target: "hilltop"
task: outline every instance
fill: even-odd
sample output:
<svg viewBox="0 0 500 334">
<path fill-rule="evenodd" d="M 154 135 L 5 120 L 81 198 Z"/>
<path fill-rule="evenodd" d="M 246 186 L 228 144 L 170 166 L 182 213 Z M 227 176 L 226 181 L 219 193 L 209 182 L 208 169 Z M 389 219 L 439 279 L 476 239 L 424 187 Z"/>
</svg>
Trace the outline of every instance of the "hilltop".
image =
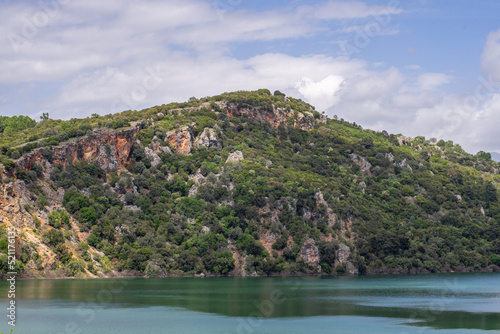
<svg viewBox="0 0 500 334">
<path fill-rule="evenodd" d="M 0 203 L 0 249 L 3 275 L 7 272 L 7 227 L 17 227 L 17 268 L 25 278 L 210 275 L 250 275 L 412 273 L 462 271 L 497 271 L 500 265 L 500 205 L 498 196 L 500 164 L 487 153 L 469 154 L 454 142 L 376 132 L 338 118 L 330 119 L 316 111 L 312 105 L 277 92 L 262 89 L 254 92 L 238 92 L 158 106 L 143 110 L 64 121 L 50 119 L 47 114 L 38 123 L 25 116 L 0 117 L 0 160 L 1 164 Z"/>
</svg>

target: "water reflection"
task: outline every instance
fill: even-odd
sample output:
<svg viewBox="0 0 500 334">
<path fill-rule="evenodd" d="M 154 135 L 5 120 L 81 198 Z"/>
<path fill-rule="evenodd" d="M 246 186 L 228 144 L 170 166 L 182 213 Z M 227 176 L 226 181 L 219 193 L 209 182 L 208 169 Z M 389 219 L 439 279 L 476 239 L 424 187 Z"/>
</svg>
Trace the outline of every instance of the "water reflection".
<svg viewBox="0 0 500 334">
<path fill-rule="evenodd" d="M 335 278 L 326 277 L 220 278 L 114 279 L 80 280 L 43 280 L 18 282 L 18 298 L 27 301 L 40 301 L 46 307 L 76 307 L 84 302 L 104 308 L 143 308 L 165 306 L 232 317 L 245 317 L 258 315 L 270 318 L 296 318 L 326 316 L 349 316 L 399 318 L 402 323 L 439 329 L 478 329 L 489 330 L 500 329 L 500 273 L 485 274 L 454 274 L 407 276 L 371 276 Z M 6 282 L 1 282 L 0 295 L 6 295 Z"/>
</svg>

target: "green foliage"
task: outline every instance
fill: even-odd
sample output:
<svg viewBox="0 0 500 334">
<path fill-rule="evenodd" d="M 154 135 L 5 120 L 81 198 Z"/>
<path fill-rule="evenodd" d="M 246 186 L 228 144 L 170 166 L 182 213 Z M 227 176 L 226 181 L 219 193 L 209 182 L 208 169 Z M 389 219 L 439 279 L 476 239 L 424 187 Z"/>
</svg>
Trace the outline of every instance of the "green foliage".
<svg viewBox="0 0 500 334">
<path fill-rule="evenodd" d="M 237 245 L 240 250 L 252 255 L 262 255 L 264 248 L 261 242 L 256 240 L 253 236 L 245 233 L 239 235 L 237 241 Z"/>
<path fill-rule="evenodd" d="M 500 267 L 500 255 L 496 254 L 491 254 L 490 257 L 490 261 L 495 265 Z"/>
<path fill-rule="evenodd" d="M 95 234 L 90 234 L 88 238 L 87 239 L 87 243 L 92 246 L 95 247 L 98 245 L 99 239 Z"/>
<path fill-rule="evenodd" d="M 71 259 L 71 255 L 68 250 L 65 244 L 65 239 L 63 233 L 59 230 L 51 229 L 44 235 L 45 243 L 52 247 L 58 258 L 62 263 L 67 263 Z"/>
<path fill-rule="evenodd" d="M 36 125 L 36 121 L 27 116 L 21 116 L 14 116 L 10 117 L 6 116 L 0 116 L 0 133 L 4 133 L 8 134 L 18 132 L 27 129 L 32 128 Z"/>
<path fill-rule="evenodd" d="M 49 118 L 49 114 L 44 112 L 40 117 L 41 120 L 44 121 L 48 120 Z"/>
<path fill-rule="evenodd" d="M 11 172 L 15 167 L 16 166 L 14 162 L 12 160 L 8 160 L 8 159 L 3 161 L 4 166 L 7 172 Z"/>
<path fill-rule="evenodd" d="M 472 156 L 451 141 L 417 138 L 411 140 L 391 134 L 363 129 L 338 117 L 326 120 L 307 103 L 266 89 L 251 92 L 242 91 L 159 106 L 139 111 L 128 110 L 118 114 L 63 121 L 47 118 L 35 125 L 27 119 L 6 119 L 22 129 L 14 133 L 4 125 L 0 133 L 0 158 L 8 174 L 4 185 L 16 178 L 26 181 L 27 193 L 37 204 L 24 207 L 32 214 L 37 210 L 47 210 L 47 206 L 59 204 L 46 188 L 63 189 L 63 209 L 48 214 L 50 228 L 37 225 L 38 231 L 45 231 L 44 240 L 56 253 L 67 275 L 78 277 L 86 266 L 94 273 L 98 267 L 73 260 L 65 242 L 72 235 L 66 230 L 66 237 L 59 229 L 69 227 L 70 214 L 81 230 L 89 235 L 75 253 L 89 263 L 92 246 L 105 253 L 106 270 L 134 270 L 154 276 L 183 272 L 228 275 L 235 269 L 235 257 L 246 256 L 247 271 L 262 274 L 307 272 L 308 268 L 299 255 L 301 247 L 308 238 L 314 239 L 318 248 L 322 272 L 342 274 L 347 270 L 346 264 L 336 265 L 340 243 L 351 248 L 350 262 L 362 272 L 427 272 L 470 268 L 479 269 L 499 263 L 500 245 L 500 206 L 498 194 L 500 179 L 495 173 L 500 167 L 485 151 Z M 72 138 L 94 134 L 93 129 L 123 127 L 141 120 L 143 125 L 137 136 L 128 138 L 133 144 L 126 161 L 128 172 L 121 169 L 104 171 L 96 162 L 83 161 L 83 146 L 74 164 L 67 160 L 64 166 L 55 164 L 53 147 Z M 167 153 L 166 132 L 186 128 L 193 144 L 189 155 Z M 35 149 L 51 164 L 50 180 L 44 180 L 44 163 L 36 164 L 28 171 L 11 161 Z M 222 147 L 197 147 L 195 140 L 207 127 L 215 130 Z M 237 150 L 243 153 L 244 159 L 237 163 L 225 163 L 229 155 Z M 286 117 L 273 124 L 266 122 L 278 112 L 287 112 Z M 6 195 L 15 198 L 15 188 L 6 185 Z M 153 159 L 147 147 L 159 155 Z M 34 252 L 26 250 L 24 259 Z"/>
<path fill-rule="evenodd" d="M 36 201 L 36 206 L 37 204 L 38 209 L 43 210 L 48 204 L 48 200 L 43 196 L 39 196 Z"/>
<path fill-rule="evenodd" d="M 491 153 L 486 152 L 482 151 L 479 151 L 476 155 L 477 158 L 482 159 L 488 161 L 489 161 L 493 158 L 491 158 Z"/>
<path fill-rule="evenodd" d="M 85 207 L 80 210 L 81 221 L 89 225 L 92 225 L 96 223 L 98 216 L 98 215 L 94 207 Z"/>
<path fill-rule="evenodd" d="M 70 277 L 74 277 L 76 276 L 83 271 L 83 267 L 81 263 L 77 260 L 75 259 L 71 259 L 66 265 L 64 269 L 65 271 L 66 276 Z"/>
<path fill-rule="evenodd" d="M 62 243 L 64 243 L 64 239 L 65 240 L 62 232 L 58 230 L 52 229 L 45 234 L 45 236 L 47 240 L 47 244 L 54 247 Z"/>
<path fill-rule="evenodd" d="M 60 228 L 60 227 L 65 225 L 69 227 L 70 227 L 70 218 L 69 214 L 65 211 L 59 210 L 55 210 L 48 214 L 49 225 L 53 226 L 55 228 Z"/>
<path fill-rule="evenodd" d="M 224 252 L 217 252 L 208 254 L 202 258 L 203 263 L 205 268 L 210 272 L 219 273 L 223 275 L 227 274 L 235 268 L 235 262 L 232 256 L 232 253 L 228 251 Z"/>
</svg>

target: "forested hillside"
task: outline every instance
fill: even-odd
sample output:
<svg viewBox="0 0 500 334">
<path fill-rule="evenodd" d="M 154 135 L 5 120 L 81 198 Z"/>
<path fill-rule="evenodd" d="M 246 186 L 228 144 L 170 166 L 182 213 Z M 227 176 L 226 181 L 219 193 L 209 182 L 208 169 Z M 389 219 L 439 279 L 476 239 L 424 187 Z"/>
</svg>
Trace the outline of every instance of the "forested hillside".
<svg viewBox="0 0 500 334">
<path fill-rule="evenodd" d="M 26 116 L 0 117 L 0 159 L 2 164 L 0 190 L 0 245 L 2 273 L 7 273 L 7 226 L 15 226 L 18 234 L 17 248 L 18 267 L 26 278 L 57 277 L 85 277 L 127 275 L 165 276 L 182 275 L 257 275 L 399 273 L 500 270 L 500 242 L 499 163 L 492 161 L 489 153 L 468 154 L 454 142 L 420 137 L 413 138 L 369 130 L 337 118 L 327 118 L 302 101 L 263 89 L 258 91 L 227 93 L 217 96 L 105 116 L 94 115 L 85 119 L 53 120 L 46 113 L 38 123 Z"/>
</svg>

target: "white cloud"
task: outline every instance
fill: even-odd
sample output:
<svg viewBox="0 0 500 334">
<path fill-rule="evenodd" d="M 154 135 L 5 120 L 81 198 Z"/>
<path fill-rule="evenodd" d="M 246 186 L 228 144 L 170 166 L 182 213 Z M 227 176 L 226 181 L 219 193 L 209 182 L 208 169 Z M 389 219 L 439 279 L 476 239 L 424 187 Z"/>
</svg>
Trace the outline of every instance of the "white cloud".
<svg viewBox="0 0 500 334">
<path fill-rule="evenodd" d="M 50 104 L 51 114 L 58 115 L 72 105 L 83 105 L 88 109 L 80 111 L 88 114 L 95 112 L 105 114 L 131 108 L 138 109 L 171 101 L 185 101 L 191 96 L 203 97 L 237 89 L 250 90 L 266 87 L 272 90 L 279 89 L 293 95 L 301 94 L 318 107 L 328 107 L 336 98 L 334 94 L 340 85 L 342 76 L 348 76 L 360 71 L 364 71 L 365 63 L 358 61 L 341 61 L 331 57 L 318 56 L 294 57 L 282 54 L 267 54 L 256 56 L 246 60 L 238 60 L 224 56 L 187 56 L 181 53 L 172 53 L 147 66 L 133 64 L 126 68 L 109 68 L 78 76 L 70 84 L 65 86 L 59 98 Z M 151 79 L 151 71 L 155 72 L 159 80 Z M 319 92 L 314 92 L 312 88 L 319 88 Z M 325 72 L 334 74 L 325 76 Z"/>
<path fill-rule="evenodd" d="M 118 20 L 125 26 L 136 31 L 145 32 L 149 31 L 158 32 L 167 29 L 178 29 L 183 27 L 196 26 L 200 26 L 207 23 L 219 21 L 215 12 L 211 7 L 209 2 L 193 0 L 175 0 L 165 1 L 151 0 L 149 1 L 139 1 L 126 7 L 122 15 Z"/>
<path fill-rule="evenodd" d="M 398 26 L 390 26 L 385 28 L 376 21 L 371 21 L 364 25 L 360 25 L 348 26 L 341 29 L 340 32 L 345 33 L 350 33 L 357 34 L 361 36 L 368 36 L 363 38 L 369 38 L 371 39 L 377 36 L 386 36 L 399 34 L 400 31 Z"/>
<path fill-rule="evenodd" d="M 315 81 L 308 77 L 301 78 L 296 84 L 295 87 L 298 91 L 307 101 L 314 101 L 316 109 L 322 111 L 338 102 L 339 98 L 336 94 L 339 90 L 344 78 L 337 75 L 330 75 L 319 81 Z"/>
<path fill-rule="evenodd" d="M 361 73 L 357 73 L 357 75 L 347 79 L 343 87 L 343 98 L 350 101 L 361 101 L 365 100 L 378 99 L 384 96 L 392 95 L 398 92 L 405 78 L 397 68 L 392 67 L 386 71 L 376 72 L 370 72 L 366 71 Z"/>
<path fill-rule="evenodd" d="M 487 39 L 486 45 L 483 51 L 482 58 L 482 64 L 483 68 L 487 75 L 491 75 L 495 81 L 500 81 L 500 30 L 490 33 Z"/>
<path fill-rule="evenodd" d="M 89 1 L 71 1 L 66 4 L 51 8 L 49 13 L 42 7 L 26 3 L 7 5 L 2 9 L 0 31 L 5 36 L 12 32 L 17 38 L 0 40 L 0 83 L 64 80 L 78 76 L 84 71 L 111 66 L 131 66 L 135 63 L 147 64 L 161 59 L 173 49 L 186 48 L 196 52 L 222 54 L 228 51 L 227 42 L 260 41 L 301 37 L 313 33 L 319 29 L 301 10 L 257 12 L 238 10 L 220 18 L 210 2 L 198 0 L 177 0 L 167 1 L 151 0 L 124 2 L 116 0 L 103 1 L 91 0 Z M 328 3 L 340 6 L 343 12 L 352 6 L 353 10 L 360 8 L 360 4 Z M 36 15 L 45 15 L 48 19 L 42 24 L 37 24 Z M 363 10 L 368 10 L 373 7 L 365 5 Z"/>
<path fill-rule="evenodd" d="M 386 19 L 392 15 L 400 13 L 401 9 L 394 6 L 389 6 L 369 5 L 363 2 L 357 1 L 341 1 L 331 0 L 324 3 L 312 6 L 308 5 L 299 7 L 297 10 L 298 14 L 312 17 L 318 19 L 344 19 L 363 18 L 371 16 L 378 16 L 382 19 Z"/>
<path fill-rule="evenodd" d="M 414 123 L 415 127 L 421 131 L 426 127 L 428 135 L 438 138 L 450 139 L 459 144 L 471 153 L 475 153 L 480 150 L 489 151 L 498 151 L 498 130 L 497 125 L 500 121 L 500 94 L 490 94 L 487 99 L 480 104 L 476 110 L 471 110 L 466 107 L 465 100 L 454 95 L 445 96 L 441 101 L 428 108 L 423 108 L 418 110 L 416 119 Z"/>
<path fill-rule="evenodd" d="M 426 90 L 433 90 L 440 86 L 448 83 L 451 82 L 451 77 L 445 74 L 441 73 L 424 73 L 417 78 L 417 84 L 420 89 L 425 91 Z"/>
</svg>

